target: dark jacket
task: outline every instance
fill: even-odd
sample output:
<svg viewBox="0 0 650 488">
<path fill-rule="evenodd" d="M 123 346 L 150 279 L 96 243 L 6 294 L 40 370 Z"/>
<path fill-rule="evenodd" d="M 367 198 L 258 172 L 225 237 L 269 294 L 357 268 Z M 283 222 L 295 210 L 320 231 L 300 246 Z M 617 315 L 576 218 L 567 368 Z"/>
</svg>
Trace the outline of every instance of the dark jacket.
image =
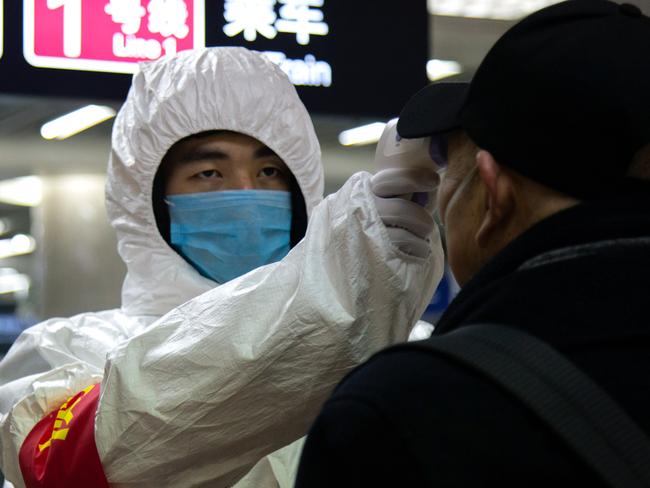
<svg viewBox="0 0 650 488">
<path fill-rule="evenodd" d="M 478 374 L 447 359 L 403 345 L 383 351 L 348 376 L 329 399 L 312 428 L 304 450 L 296 487 L 394 486 L 399 487 L 494 486 L 604 486 L 564 444 L 521 403 Z M 490 322 L 519 327 L 553 345 L 608 392 L 645 431 L 650 434 L 650 196 L 580 205 L 547 218 L 520 236 L 494 258 L 461 291 L 441 319 L 434 334 L 442 334 L 468 324 Z"/>
</svg>

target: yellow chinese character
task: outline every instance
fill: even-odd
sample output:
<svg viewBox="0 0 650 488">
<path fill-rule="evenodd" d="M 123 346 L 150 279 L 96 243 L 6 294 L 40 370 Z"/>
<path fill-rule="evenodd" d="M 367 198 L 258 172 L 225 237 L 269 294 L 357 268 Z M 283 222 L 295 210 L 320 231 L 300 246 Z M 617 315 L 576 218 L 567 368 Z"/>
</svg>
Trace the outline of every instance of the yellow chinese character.
<svg viewBox="0 0 650 488">
<path fill-rule="evenodd" d="M 83 390 L 73 404 L 68 406 L 68 403 L 75 397 L 73 396 L 68 398 L 58 411 L 51 436 L 45 443 L 39 445 L 39 453 L 50 447 L 53 440 L 65 440 L 69 431 L 69 427 L 63 428 L 63 425 L 69 426 L 74 416 L 73 411 L 74 407 L 80 402 L 82 398 L 92 390 L 97 385 L 91 385 Z"/>
</svg>

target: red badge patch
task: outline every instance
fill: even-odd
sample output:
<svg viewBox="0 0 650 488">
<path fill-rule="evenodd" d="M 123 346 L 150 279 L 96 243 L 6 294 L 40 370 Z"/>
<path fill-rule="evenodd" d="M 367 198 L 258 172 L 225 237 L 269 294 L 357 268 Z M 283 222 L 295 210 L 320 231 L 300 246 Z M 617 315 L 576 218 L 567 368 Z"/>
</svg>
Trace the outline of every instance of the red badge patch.
<svg viewBox="0 0 650 488">
<path fill-rule="evenodd" d="M 94 435 L 95 414 L 100 391 L 100 385 L 92 385 L 71 397 L 56 410 L 37 423 L 24 441 L 19 454 L 20 465 L 26 488 L 72 488 L 81 487 L 108 488 L 108 483 L 104 474 L 96 447 Z"/>
</svg>

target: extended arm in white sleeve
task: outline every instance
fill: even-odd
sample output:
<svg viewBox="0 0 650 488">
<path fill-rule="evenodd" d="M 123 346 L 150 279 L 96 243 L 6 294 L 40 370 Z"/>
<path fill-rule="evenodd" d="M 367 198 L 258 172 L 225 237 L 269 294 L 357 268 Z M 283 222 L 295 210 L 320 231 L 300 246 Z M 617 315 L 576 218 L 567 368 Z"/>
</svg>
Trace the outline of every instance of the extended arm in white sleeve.
<svg viewBox="0 0 650 488">
<path fill-rule="evenodd" d="M 140 334 L 113 350 L 108 358 L 96 420 L 95 440 L 108 481 L 118 486 L 230 486 L 264 456 L 304 435 L 325 399 L 344 374 L 384 346 L 405 340 L 429 301 L 443 271 L 443 257 L 437 228 L 429 238 L 431 252 L 426 259 L 407 255 L 392 244 L 375 206 L 368 173 L 354 175 L 339 192 L 327 198 L 314 210 L 305 238 L 280 262 L 257 269 L 196 298 L 173 310 Z"/>
</svg>

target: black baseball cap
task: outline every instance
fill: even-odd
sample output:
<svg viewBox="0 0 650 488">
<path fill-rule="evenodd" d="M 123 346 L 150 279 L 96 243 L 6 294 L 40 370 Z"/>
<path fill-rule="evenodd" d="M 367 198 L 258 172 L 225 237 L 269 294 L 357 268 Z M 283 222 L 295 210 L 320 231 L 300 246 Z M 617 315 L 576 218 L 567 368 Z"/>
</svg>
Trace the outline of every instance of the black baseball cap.
<svg viewBox="0 0 650 488">
<path fill-rule="evenodd" d="M 622 181 L 635 153 L 650 142 L 650 19 L 635 6 L 603 0 L 569 0 L 535 12 L 508 30 L 495 44 L 482 62 L 470 83 L 438 83 L 427 86 L 412 97 L 401 112 L 397 128 L 401 137 L 412 138 L 462 128 L 478 146 L 491 152 L 499 162 L 538 182 L 562 192 L 584 199 L 606 197 L 618 182 Z"/>
</svg>

